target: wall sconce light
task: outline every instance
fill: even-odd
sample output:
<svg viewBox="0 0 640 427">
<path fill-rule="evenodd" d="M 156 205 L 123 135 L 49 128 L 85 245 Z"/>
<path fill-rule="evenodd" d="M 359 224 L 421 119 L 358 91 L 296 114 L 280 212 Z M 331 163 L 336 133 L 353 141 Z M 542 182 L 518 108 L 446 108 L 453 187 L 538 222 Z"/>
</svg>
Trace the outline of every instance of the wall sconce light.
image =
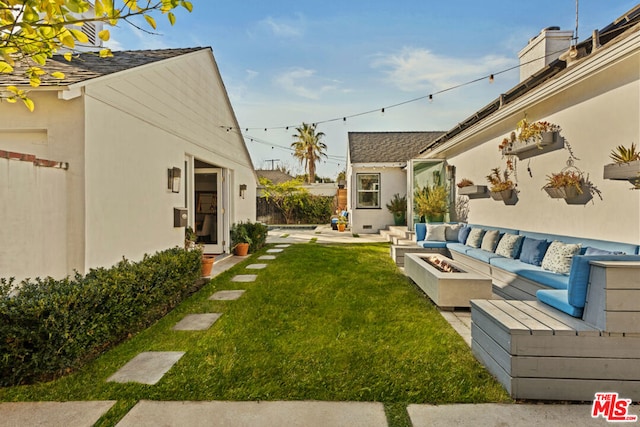
<svg viewBox="0 0 640 427">
<path fill-rule="evenodd" d="M 176 167 L 168 168 L 168 181 L 167 186 L 168 190 L 170 190 L 174 193 L 180 193 L 181 169 Z"/>
<path fill-rule="evenodd" d="M 245 184 L 240 184 L 239 189 L 239 194 L 242 199 L 246 198 L 245 197 L 245 193 L 247 189 L 247 185 Z"/>
</svg>

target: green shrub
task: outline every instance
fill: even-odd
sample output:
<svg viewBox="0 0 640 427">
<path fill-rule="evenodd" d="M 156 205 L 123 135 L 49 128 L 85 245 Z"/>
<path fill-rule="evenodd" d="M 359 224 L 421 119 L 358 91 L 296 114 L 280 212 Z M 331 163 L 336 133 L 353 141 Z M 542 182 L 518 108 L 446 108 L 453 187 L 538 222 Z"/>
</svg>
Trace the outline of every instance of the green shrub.
<svg viewBox="0 0 640 427">
<path fill-rule="evenodd" d="M 235 223 L 231 226 L 230 234 L 232 246 L 233 247 L 238 243 L 246 242 L 250 244 L 249 248 L 249 252 L 252 253 L 263 247 L 266 243 L 268 228 L 266 225 L 259 222 L 252 223 L 251 221 Z"/>
<path fill-rule="evenodd" d="M 174 248 L 148 256 L 138 263 L 132 263 L 124 259 L 110 269 L 101 268 L 93 269 L 85 276 L 78 274 L 72 279 L 55 280 L 51 278 L 28 280 L 21 283 L 18 292 L 12 292 L 13 280 L 0 279 L 0 386 L 15 385 L 50 379 L 76 369 L 108 348 L 143 329 L 167 313 L 194 290 L 195 283 L 201 272 L 201 252 Z"/>
<path fill-rule="evenodd" d="M 300 205 L 295 208 L 294 213 L 295 222 L 306 224 L 321 224 L 330 222 L 334 203 L 334 197 L 330 196 L 317 196 L 306 193 L 301 198 Z"/>
</svg>

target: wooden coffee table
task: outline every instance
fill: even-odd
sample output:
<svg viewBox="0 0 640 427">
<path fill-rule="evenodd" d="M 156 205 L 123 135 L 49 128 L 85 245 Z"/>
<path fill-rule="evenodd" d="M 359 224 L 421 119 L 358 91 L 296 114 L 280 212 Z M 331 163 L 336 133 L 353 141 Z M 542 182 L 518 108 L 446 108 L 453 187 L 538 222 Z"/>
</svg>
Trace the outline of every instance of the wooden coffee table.
<svg viewBox="0 0 640 427">
<path fill-rule="evenodd" d="M 456 307 L 470 307 L 470 299 L 492 299 L 492 279 L 468 267 L 458 263 L 441 254 L 407 253 L 405 257 L 405 274 L 415 282 L 438 307 L 445 309 L 452 309 Z M 427 257 L 444 261 L 459 271 L 453 272 L 443 272 L 426 261 Z"/>
</svg>

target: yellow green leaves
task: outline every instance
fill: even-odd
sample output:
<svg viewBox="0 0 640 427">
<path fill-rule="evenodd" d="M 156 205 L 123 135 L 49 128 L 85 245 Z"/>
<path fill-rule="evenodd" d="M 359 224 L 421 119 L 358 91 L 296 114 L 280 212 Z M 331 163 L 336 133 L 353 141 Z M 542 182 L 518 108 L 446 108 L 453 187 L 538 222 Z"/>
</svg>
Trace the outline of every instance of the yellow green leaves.
<svg viewBox="0 0 640 427">
<path fill-rule="evenodd" d="M 176 20 L 175 15 L 171 12 L 168 13 L 168 18 L 170 23 L 172 26 L 174 25 Z"/>
<path fill-rule="evenodd" d="M 72 59 L 72 53 L 70 52 L 65 52 L 63 56 L 65 59 L 66 60 L 70 62 Z"/>
<path fill-rule="evenodd" d="M 99 51 L 99 56 L 102 58 L 114 57 L 110 49 L 103 49 Z"/>
<path fill-rule="evenodd" d="M 108 41 L 110 38 L 110 33 L 108 29 L 104 29 L 98 33 L 98 37 L 102 40 L 104 41 Z"/>
<path fill-rule="evenodd" d="M 187 1 L 182 1 L 180 2 L 182 6 L 183 7 L 191 13 L 193 9 L 193 6 L 191 2 Z"/>
<path fill-rule="evenodd" d="M 55 78 L 58 79 L 63 79 L 65 78 L 65 74 L 61 72 L 52 72 L 50 75 Z"/>
<path fill-rule="evenodd" d="M 11 103 L 16 103 L 17 99 L 21 99 L 27 108 L 33 113 L 35 106 L 32 100 L 28 98 L 25 91 L 18 88 L 14 86 L 7 86 L 6 91 L 13 94 L 4 98 Z"/>
<path fill-rule="evenodd" d="M 9 63 L 2 61 L 0 61 L 0 73 L 7 73 L 5 74 L 11 73 L 13 72 L 13 68 Z"/>
<path fill-rule="evenodd" d="M 144 17 L 147 22 L 155 31 L 156 27 L 157 29 L 155 20 L 152 16 L 145 14 Z"/>
</svg>

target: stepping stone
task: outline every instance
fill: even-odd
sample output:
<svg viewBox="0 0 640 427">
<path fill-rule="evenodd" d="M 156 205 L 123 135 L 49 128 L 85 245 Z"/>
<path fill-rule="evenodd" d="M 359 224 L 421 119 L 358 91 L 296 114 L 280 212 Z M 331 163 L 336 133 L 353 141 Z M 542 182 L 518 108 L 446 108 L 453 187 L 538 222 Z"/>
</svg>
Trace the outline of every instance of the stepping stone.
<svg viewBox="0 0 640 427">
<path fill-rule="evenodd" d="M 267 253 L 279 253 L 283 252 L 283 249 L 269 249 L 268 248 Z"/>
<path fill-rule="evenodd" d="M 107 379 L 108 382 L 116 382 L 121 383 L 134 382 L 151 385 L 156 384 L 164 375 L 186 352 L 144 352 L 139 354 L 126 364 L 112 376 Z"/>
<path fill-rule="evenodd" d="M 210 401 L 161 401 L 140 400 L 122 419 L 116 427 L 131 427 L 164 425 L 179 426 L 200 426 L 204 425 L 236 427 L 246 426 L 259 427 L 277 426 L 308 427 L 384 427 L 388 426 L 383 404 L 378 402 L 328 402 L 306 401 L 262 401 L 258 402 Z M 463 406 L 461 405 L 441 405 L 445 406 Z M 538 405 L 546 407 L 551 405 Z"/>
<path fill-rule="evenodd" d="M 276 256 L 272 255 L 264 255 L 257 258 L 260 260 L 275 260 L 276 258 Z"/>
<path fill-rule="evenodd" d="M 51 427 L 62 426 L 84 426 L 89 427 L 95 425 L 98 421 L 117 401 L 88 401 L 84 402 L 72 401 L 70 402 L 20 402 L 0 403 L 0 426 L 46 426 Z"/>
<path fill-rule="evenodd" d="M 263 269 L 267 267 L 267 264 L 251 264 L 246 267 L 248 269 L 254 269 L 258 270 L 259 269 Z"/>
<path fill-rule="evenodd" d="M 256 280 L 257 276 L 258 275 L 254 275 L 249 274 L 245 275 L 238 275 L 234 276 L 231 280 L 233 282 L 253 282 Z"/>
<path fill-rule="evenodd" d="M 287 248 L 291 246 L 290 244 L 279 244 L 274 247 L 276 248 Z"/>
<path fill-rule="evenodd" d="M 222 313 L 206 313 L 202 314 L 190 314 L 186 316 L 171 329 L 175 330 L 189 331 L 202 330 L 206 330 L 221 317 Z"/>
<path fill-rule="evenodd" d="M 241 297 L 245 290 L 227 290 L 225 291 L 219 291 L 210 296 L 208 300 L 215 300 L 224 301 L 235 300 Z"/>
</svg>

